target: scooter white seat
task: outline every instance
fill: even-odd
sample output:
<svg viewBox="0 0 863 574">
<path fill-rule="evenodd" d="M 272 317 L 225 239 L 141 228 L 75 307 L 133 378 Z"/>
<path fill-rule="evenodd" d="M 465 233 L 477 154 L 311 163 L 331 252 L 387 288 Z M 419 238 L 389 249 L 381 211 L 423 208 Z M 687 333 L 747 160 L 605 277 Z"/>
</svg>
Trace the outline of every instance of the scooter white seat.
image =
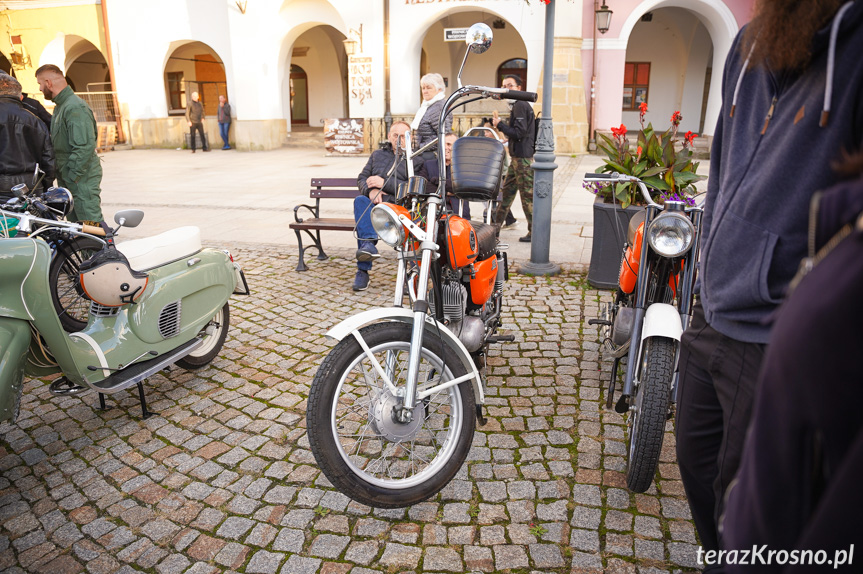
<svg viewBox="0 0 863 574">
<path fill-rule="evenodd" d="M 186 226 L 173 229 L 151 237 L 126 241 L 116 245 L 117 249 L 128 259 L 131 268 L 138 271 L 151 269 L 196 253 L 202 249 L 199 227 L 191 226 Z"/>
</svg>

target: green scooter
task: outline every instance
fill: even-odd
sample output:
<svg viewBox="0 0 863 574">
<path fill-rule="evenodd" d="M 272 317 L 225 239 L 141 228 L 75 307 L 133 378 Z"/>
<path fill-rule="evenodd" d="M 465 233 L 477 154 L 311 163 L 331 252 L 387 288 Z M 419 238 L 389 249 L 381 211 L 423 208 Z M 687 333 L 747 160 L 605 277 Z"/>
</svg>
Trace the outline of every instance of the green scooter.
<svg viewBox="0 0 863 574">
<path fill-rule="evenodd" d="M 48 270 L 51 262 L 51 247 L 40 238 L 12 238 L 0 240 L 0 421 L 17 418 L 25 374 L 28 378 L 63 374 L 50 385 L 54 395 L 69 395 L 91 390 L 98 392 L 100 408 L 105 409 L 105 396 L 137 385 L 143 418 L 152 416 L 146 405 L 142 381 L 174 363 L 185 368 L 199 368 L 211 362 L 220 352 L 229 328 L 229 299 L 232 294 L 250 294 L 243 272 L 227 250 L 201 249 L 200 233 L 197 227 L 181 227 L 153 237 L 114 244 L 113 236 L 122 226 L 135 227 L 143 217 L 143 211 L 127 210 L 115 214 L 116 228 L 108 232 L 104 248 L 81 265 L 80 288 L 92 301 L 88 321 L 81 332 L 67 333 L 62 327 L 51 299 Z M 57 226 L 72 235 L 92 237 L 81 224 L 40 219 L 27 214 L 0 212 L 0 216 L 15 217 L 20 231 L 27 232 L 35 225 Z"/>
</svg>

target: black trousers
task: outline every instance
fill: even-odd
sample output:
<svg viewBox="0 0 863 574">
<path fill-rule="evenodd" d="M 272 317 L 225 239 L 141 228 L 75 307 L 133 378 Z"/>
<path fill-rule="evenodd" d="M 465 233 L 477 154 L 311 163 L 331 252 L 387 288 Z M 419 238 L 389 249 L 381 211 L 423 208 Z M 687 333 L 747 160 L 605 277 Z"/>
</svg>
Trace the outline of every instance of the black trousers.
<svg viewBox="0 0 863 574">
<path fill-rule="evenodd" d="M 756 385 L 766 345 L 738 341 L 720 333 L 707 324 L 702 306 L 698 304 L 694 307 L 692 324 L 684 333 L 681 343 L 677 413 L 676 418 L 676 449 L 682 480 L 694 521 L 705 551 L 719 549 L 717 522 L 721 514 L 724 495 L 739 466 L 745 438 L 752 411 Z"/>
<path fill-rule="evenodd" d="M 190 128 L 191 146 L 193 152 L 196 148 L 196 131 L 200 132 L 202 149 L 207 150 L 208 148 L 204 133 L 203 124 L 202 122 L 196 123 L 193 122 Z"/>
</svg>

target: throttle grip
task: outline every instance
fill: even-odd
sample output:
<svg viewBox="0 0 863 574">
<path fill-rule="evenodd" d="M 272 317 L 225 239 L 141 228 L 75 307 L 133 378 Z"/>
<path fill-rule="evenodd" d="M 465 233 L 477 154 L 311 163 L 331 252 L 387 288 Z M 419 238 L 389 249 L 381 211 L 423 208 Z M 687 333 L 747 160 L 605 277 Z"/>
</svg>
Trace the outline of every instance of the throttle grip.
<svg viewBox="0 0 863 574">
<path fill-rule="evenodd" d="M 524 101 L 531 102 L 537 102 L 537 93 L 524 91 L 512 90 L 507 90 L 502 96 L 503 98 L 508 99 Z"/>
<path fill-rule="evenodd" d="M 82 227 L 82 232 L 92 235 L 100 236 L 104 237 L 106 235 L 105 231 L 102 227 L 98 226 L 94 226 L 83 224 Z"/>
</svg>

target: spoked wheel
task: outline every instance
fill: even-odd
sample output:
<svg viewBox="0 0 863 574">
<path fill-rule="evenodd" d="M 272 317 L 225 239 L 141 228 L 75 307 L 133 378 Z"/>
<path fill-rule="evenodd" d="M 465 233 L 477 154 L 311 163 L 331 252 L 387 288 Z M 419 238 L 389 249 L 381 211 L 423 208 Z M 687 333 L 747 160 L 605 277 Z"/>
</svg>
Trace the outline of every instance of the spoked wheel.
<svg viewBox="0 0 863 574">
<path fill-rule="evenodd" d="M 401 424 L 393 416 L 393 407 L 402 402 L 397 393 L 404 390 L 410 346 L 411 324 L 387 322 L 366 327 L 358 331 L 370 351 L 367 355 L 354 336 L 342 340 L 323 361 L 313 381 L 308 399 L 307 426 L 310 445 L 316 460 L 326 476 L 342 493 L 359 502 L 378 508 L 405 507 L 429 498 L 444 488 L 460 469 L 470 449 L 475 426 L 475 398 L 470 381 L 437 392 L 417 402 L 411 422 Z M 464 365 L 433 333 L 425 332 L 418 377 L 418 389 L 428 388 L 464 375 L 466 371 Z M 375 363 L 388 374 L 396 390 L 396 395 L 385 385 Z"/>
<path fill-rule="evenodd" d="M 222 348 L 226 339 L 230 323 L 229 304 L 226 302 L 222 308 L 218 311 L 204 328 L 205 333 L 202 345 L 186 356 L 176 361 L 177 365 L 183 368 L 192 370 L 200 368 L 207 365 L 218 355 Z"/>
<path fill-rule="evenodd" d="M 63 327 L 68 332 L 78 332 L 84 329 L 87 324 L 91 302 L 84 294 L 80 284 L 79 274 L 81 263 L 103 248 L 103 244 L 93 239 L 81 237 L 76 237 L 57 246 L 55 253 L 49 268 L 49 282 L 53 304 Z"/>
<path fill-rule="evenodd" d="M 663 441 L 674 367 L 675 345 L 672 339 L 655 337 L 647 340 L 641 369 L 640 382 L 637 388 L 635 408 L 630 411 L 629 424 L 629 453 L 627 469 L 627 487 L 633 492 L 644 492 L 649 488 L 653 481 L 657 468 Z"/>
</svg>

